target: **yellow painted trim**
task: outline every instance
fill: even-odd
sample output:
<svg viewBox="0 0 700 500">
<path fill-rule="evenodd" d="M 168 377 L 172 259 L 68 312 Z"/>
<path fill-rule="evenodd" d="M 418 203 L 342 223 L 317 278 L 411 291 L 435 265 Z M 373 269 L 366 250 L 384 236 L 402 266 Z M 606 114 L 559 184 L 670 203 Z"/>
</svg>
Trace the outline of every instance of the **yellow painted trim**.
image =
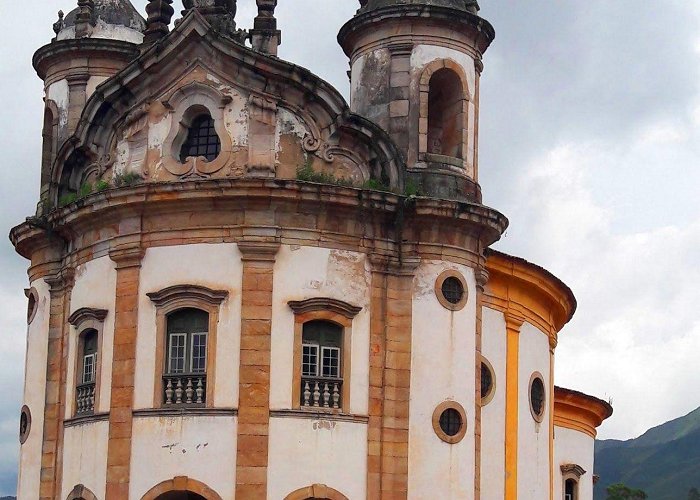
<svg viewBox="0 0 700 500">
<path fill-rule="evenodd" d="M 519 411 L 518 405 L 519 387 L 519 333 L 524 320 L 512 315 L 506 315 L 506 333 L 507 337 L 506 366 L 506 407 L 505 430 L 505 485 L 504 500 L 517 500 L 518 433 Z"/>
<path fill-rule="evenodd" d="M 550 351 L 550 374 L 549 378 L 550 382 L 550 389 L 549 393 L 551 396 L 549 399 L 549 457 L 550 487 L 550 500 L 555 500 L 554 491 L 554 411 L 555 390 L 554 379 L 554 365 L 555 361 L 554 356 L 554 351 L 553 347 Z"/>
<path fill-rule="evenodd" d="M 524 260 L 494 251 L 489 251 L 486 266 L 489 276 L 484 295 L 484 305 L 492 309 L 520 317 L 549 336 L 551 348 L 556 347 L 558 332 L 572 317 L 576 307 L 576 301 L 570 289 L 562 282 L 545 270 Z"/>
<path fill-rule="evenodd" d="M 575 391 L 558 387 L 555 387 L 554 394 L 554 410 L 553 421 L 555 426 L 566 428 L 587 434 L 592 438 L 595 438 L 597 434 L 596 428 L 606 419 L 612 415 L 612 407 L 606 402 L 594 397 Z"/>
</svg>

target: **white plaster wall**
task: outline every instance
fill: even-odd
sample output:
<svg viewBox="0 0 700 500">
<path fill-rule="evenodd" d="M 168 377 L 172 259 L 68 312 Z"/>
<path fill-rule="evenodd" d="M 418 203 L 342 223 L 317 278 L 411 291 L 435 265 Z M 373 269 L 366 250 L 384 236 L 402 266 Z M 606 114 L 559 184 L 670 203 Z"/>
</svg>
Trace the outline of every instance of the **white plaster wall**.
<svg viewBox="0 0 700 500">
<path fill-rule="evenodd" d="M 88 81 L 86 87 L 86 99 L 89 99 L 95 91 L 96 87 L 108 79 L 108 77 L 104 76 L 91 76 Z"/>
<path fill-rule="evenodd" d="M 236 418 L 224 416 L 210 417 L 198 416 L 196 417 L 138 417 L 133 420 L 130 487 L 130 499 L 140 499 L 150 489 L 161 482 L 172 479 L 176 476 L 187 476 L 205 484 L 214 490 L 224 499 L 234 498 L 236 456 Z"/>
<path fill-rule="evenodd" d="M 37 312 L 31 324 L 28 326 L 25 363 L 24 391 L 23 402 L 29 407 L 32 419 L 30 432 L 26 442 L 20 447 L 19 470 L 17 496 L 19 500 L 31 500 L 39 498 L 40 479 L 45 399 L 49 320 L 50 298 L 49 287 L 43 279 L 37 279 L 29 285 L 36 289 L 38 294 Z"/>
<path fill-rule="evenodd" d="M 481 495 L 486 500 L 495 500 L 503 496 L 505 485 L 504 469 L 505 465 L 505 416 L 506 394 L 506 325 L 503 313 L 484 307 L 482 307 L 482 354 L 491 364 L 495 373 L 495 393 L 493 398 L 486 406 L 482 407 L 481 422 Z"/>
<path fill-rule="evenodd" d="M 350 109 L 354 112 L 358 111 L 356 106 L 355 97 L 362 83 L 360 77 L 364 69 L 366 56 L 364 55 L 355 60 L 351 66 L 351 77 L 350 100 Z"/>
<path fill-rule="evenodd" d="M 269 431 L 268 494 L 267 498 L 271 500 L 280 500 L 295 490 L 318 483 L 326 485 L 337 490 L 350 499 L 359 499 L 366 498 L 367 456 L 367 424 L 361 423 L 289 418 L 271 418 Z"/>
<path fill-rule="evenodd" d="M 472 269 L 462 266 L 426 261 L 420 265 L 415 277 L 412 329 L 412 353 L 409 437 L 409 498 L 416 499 L 434 498 L 447 499 L 459 499 L 472 498 L 474 493 L 474 453 L 475 335 L 476 287 Z M 462 441 L 452 446 L 440 440 L 433 430 L 432 416 L 436 406 L 446 400 L 454 400 L 463 406 L 467 415 L 467 433 Z M 462 273 L 468 285 L 468 302 L 462 310 L 453 312 L 440 305 L 434 292 L 436 278 L 446 269 L 455 269 Z"/>
<path fill-rule="evenodd" d="M 550 391 L 550 357 L 548 336 L 529 323 L 524 323 L 521 328 L 519 340 L 519 399 L 518 456 L 518 497 L 523 500 L 541 500 L 549 497 L 550 486 L 549 437 L 550 408 L 552 395 Z M 542 423 L 537 423 L 530 412 L 529 391 L 530 378 L 535 371 L 540 372 L 543 378 L 546 393 L 545 410 Z"/>
<path fill-rule="evenodd" d="M 99 341 L 100 357 L 100 385 L 97 412 L 108 412 L 110 408 L 112 368 L 114 330 L 116 277 L 114 262 L 106 256 L 88 262 L 76 268 L 75 283 L 71 295 L 71 314 L 79 309 L 86 307 L 107 310 L 108 312 L 103 324 L 102 337 Z M 79 348 L 79 333 L 76 328 L 70 326 L 69 350 L 68 355 L 65 418 L 73 418 L 77 367 L 76 358 Z"/>
<path fill-rule="evenodd" d="M 565 464 L 576 464 L 582 467 L 586 472 L 581 478 L 579 484 L 579 500 L 592 500 L 593 496 L 594 452 L 594 439 L 585 433 L 562 427 L 555 426 L 554 443 L 554 492 L 555 498 L 563 497 L 562 473 L 560 467 Z"/>
<path fill-rule="evenodd" d="M 156 363 L 162 366 L 162 360 L 155 360 L 156 330 L 156 308 L 146 294 L 159 291 L 169 286 L 185 284 L 199 285 L 218 290 L 227 290 L 229 295 L 221 305 L 217 330 L 216 353 L 208 352 L 209 356 L 216 355 L 216 363 L 214 405 L 218 407 L 236 407 L 238 400 L 238 388 L 240 349 L 240 315 L 242 272 L 241 256 L 235 244 L 197 244 L 152 248 L 148 249 L 142 263 L 140 278 L 137 349 L 134 408 L 152 408 L 154 404 L 154 388 Z"/>
<path fill-rule="evenodd" d="M 369 351 L 369 291 L 371 276 L 364 254 L 353 252 L 318 248 L 283 245 L 278 252 L 274 270 L 273 294 L 270 409 L 288 409 L 292 407 L 294 315 L 287 302 L 294 300 L 302 300 L 315 297 L 328 297 L 344 301 L 363 308 L 354 319 L 352 325 L 350 413 L 367 415 L 368 407 Z"/>
<path fill-rule="evenodd" d="M 61 498 L 65 498 L 76 485 L 82 484 L 88 488 L 99 498 L 104 498 L 106 487 L 107 452 L 109 431 L 109 421 L 101 421 L 65 428 L 64 432 L 63 473 Z"/>
<path fill-rule="evenodd" d="M 59 115 L 58 119 L 60 128 L 66 127 L 68 120 L 69 96 L 69 87 L 66 79 L 63 79 L 51 84 L 46 90 L 46 95 L 48 99 L 54 101 L 59 111 Z"/>
</svg>

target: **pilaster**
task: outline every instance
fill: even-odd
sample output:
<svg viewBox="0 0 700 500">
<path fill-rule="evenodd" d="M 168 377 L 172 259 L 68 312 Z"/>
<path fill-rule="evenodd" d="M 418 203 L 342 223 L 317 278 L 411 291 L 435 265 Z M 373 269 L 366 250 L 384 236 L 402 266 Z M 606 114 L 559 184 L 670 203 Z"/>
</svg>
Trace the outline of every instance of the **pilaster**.
<svg viewBox="0 0 700 500">
<path fill-rule="evenodd" d="M 368 456 L 367 499 L 404 499 L 408 497 L 409 406 L 410 393 L 413 279 L 420 260 L 410 258 L 397 265 L 384 259 L 375 257 L 372 261 L 373 265 L 371 288 L 370 331 L 369 419 L 368 428 Z"/>
<path fill-rule="evenodd" d="M 236 498 L 267 498 L 267 474 L 269 439 L 269 420 L 271 333 L 273 278 L 273 269 L 279 244 L 272 241 L 242 241 L 237 244 L 242 255 L 243 269 L 241 292 L 241 332 L 237 439 L 236 482 Z"/>
<path fill-rule="evenodd" d="M 504 500 L 518 500 L 518 481 L 517 477 L 518 461 L 518 432 L 519 410 L 518 400 L 519 368 L 519 337 L 524 318 L 507 313 L 505 316 L 506 322 L 506 403 L 505 434 L 505 485 Z"/>
<path fill-rule="evenodd" d="M 74 268 L 65 268 L 46 278 L 50 288 L 49 326 L 43 437 L 40 480 L 40 500 L 51 500 L 60 496 L 62 469 L 63 422 L 65 408 L 65 390 L 67 366 L 68 322 L 70 307 L 70 297 L 74 283 Z"/>
<path fill-rule="evenodd" d="M 135 371 L 140 271 L 144 250 L 137 245 L 111 250 L 109 256 L 115 263 L 116 273 L 114 343 L 113 347 L 112 382 L 110 404 L 109 427 L 106 485 L 106 500 L 129 499 L 130 469 L 132 426 L 132 417 Z"/>
</svg>

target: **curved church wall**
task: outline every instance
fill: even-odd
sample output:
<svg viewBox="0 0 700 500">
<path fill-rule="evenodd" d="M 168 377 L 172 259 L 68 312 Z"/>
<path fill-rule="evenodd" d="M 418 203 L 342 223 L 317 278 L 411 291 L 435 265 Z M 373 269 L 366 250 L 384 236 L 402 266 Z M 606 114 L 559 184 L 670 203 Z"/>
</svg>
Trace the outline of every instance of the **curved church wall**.
<svg viewBox="0 0 700 500">
<path fill-rule="evenodd" d="M 476 285 L 473 270 L 468 267 L 434 261 L 423 261 L 416 271 L 414 286 L 411 357 L 411 392 L 409 427 L 409 490 L 411 498 L 468 498 L 473 496 L 475 457 L 474 430 L 475 396 L 475 371 Z M 437 406 L 447 400 L 455 401 L 464 407 L 467 417 L 467 433 L 460 442 L 453 444 L 444 443 L 437 435 L 433 426 L 433 414 Z M 468 299 L 464 308 L 458 311 L 449 310 L 441 305 L 436 296 L 435 285 L 438 276 L 447 269 L 459 272 L 466 279 Z"/>
</svg>

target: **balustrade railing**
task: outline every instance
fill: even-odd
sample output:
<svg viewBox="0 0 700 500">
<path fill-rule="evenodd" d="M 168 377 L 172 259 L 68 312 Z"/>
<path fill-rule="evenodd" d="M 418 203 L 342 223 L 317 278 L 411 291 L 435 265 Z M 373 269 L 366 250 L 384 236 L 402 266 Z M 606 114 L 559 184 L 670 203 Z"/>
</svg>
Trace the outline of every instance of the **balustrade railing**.
<svg viewBox="0 0 700 500">
<path fill-rule="evenodd" d="M 315 377 L 302 377 L 301 384 L 301 406 L 304 408 L 315 408 L 338 409 L 342 409 L 342 379 Z"/>
<path fill-rule="evenodd" d="M 91 383 L 81 384 L 76 387 L 76 415 L 89 415 L 94 413 L 95 395 L 95 382 Z"/>
<path fill-rule="evenodd" d="M 206 402 L 206 374 L 168 374 L 163 376 L 163 400 L 165 406 L 169 406 L 184 405 L 189 406 L 204 405 Z"/>
</svg>

